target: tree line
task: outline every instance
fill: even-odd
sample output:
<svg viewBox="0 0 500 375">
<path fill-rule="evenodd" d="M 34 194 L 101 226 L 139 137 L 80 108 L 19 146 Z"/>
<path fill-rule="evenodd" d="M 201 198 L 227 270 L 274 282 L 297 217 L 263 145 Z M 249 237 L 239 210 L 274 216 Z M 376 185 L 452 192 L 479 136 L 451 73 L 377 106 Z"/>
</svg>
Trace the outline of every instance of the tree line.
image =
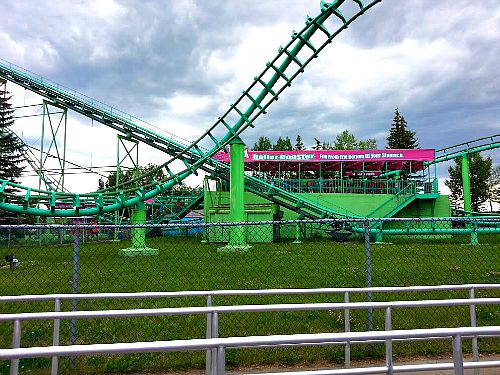
<svg viewBox="0 0 500 375">
<path fill-rule="evenodd" d="M 333 142 L 323 141 L 314 137 L 315 143 L 312 149 L 317 150 L 354 150 L 358 149 L 362 150 L 373 149 L 378 149 L 376 138 L 362 139 L 357 139 L 355 135 L 348 130 L 345 130 L 337 135 Z M 387 149 L 413 149 L 418 148 L 418 143 L 415 132 L 411 131 L 407 128 L 407 123 L 403 115 L 400 113 L 398 108 L 396 108 L 394 117 L 389 134 L 387 138 Z M 293 146 L 289 137 L 278 137 L 274 145 L 269 138 L 262 135 L 252 147 L 252 151 L 281 151 L 304 150 L 305 148 L 302 138 L 298 133 Z"/>
</svg>

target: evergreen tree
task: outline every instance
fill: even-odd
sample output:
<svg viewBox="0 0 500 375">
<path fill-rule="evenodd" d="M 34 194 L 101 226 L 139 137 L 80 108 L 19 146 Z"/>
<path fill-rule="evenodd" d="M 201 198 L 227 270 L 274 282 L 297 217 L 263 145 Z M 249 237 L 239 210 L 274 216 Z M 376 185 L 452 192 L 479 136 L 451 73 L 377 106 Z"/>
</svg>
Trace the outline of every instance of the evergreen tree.
<svg viewBox="0 0 500 375">
<path fill-rule="evenodd" d="M 295 150 L 302 150 L 304 149 L 304 145 L 300 136 L 301 135 L 297 135 L 296 142 L 296 143 L 294 147 Z"/>
<path fill-rule="evenodd" d="M 10 101 L 12 97 L 6 88 L 6 81 L 0 78 L 0 179 L 17 183 L 24 169 L 22 165 L 24 158 L 21 152 L 22 144 L 9 128 L 14 124 L 13 111 Z M 5 224 L 14 223 L 16 216 L 3 213 L 0 216 L 0 224 Z M 16 192 L 16 189 L 6 187 L 5 192 L 10 193 Z"/>
<path fill-rule="evenodd" d="M 316 142 L 315 146 L 311 147 L 315 150 L 321 150 L 323 148 L 322 143 L 319 139 L 315 138 L 315 142 Z"/>
<path fill-rule="evenodd" d="M 276 151 L 289 151 L 293 149 L 291 142 L 288 136 L 285 138 L 284 139 L 280 136 L 277 140 L 276 144 L 273 146 L 273 150 Z"/>
<path fill-rule="evenodd" d="M 479 212 L 483 203 L 489 199 L 490 195 L 488 183 L 492 173 L 492 159 L 488 157 L 485 160 L 478 152 L 470 156 L 469 164 L 470 178 L 471 203 L 472 211 Z M 449 187 L 451 192 L 450 199 L 454 208 L 463 208 L 462 170 L 462 163 L 460 158 L 456 158 L 454 166 L 448 168 L 450 179 L 445 181 L 445 185 Z"/>
<path fill-rule="evenodd" d="M 390 132 L 387 138 L 387 149 L 413 149 L 418 148 L 418 144 L 415 135 L 417 133 L 407 130 L 407 123 L 403 116 L 400 113 L 398 108 L 395 109 L 395 114 Z"/>
<path fill-rule="evenodd" d="M 268 151 L 273 149 L 272 143 L 268 137 L 261 136 L 251 149 L 254 151 Z"/>
</svg>

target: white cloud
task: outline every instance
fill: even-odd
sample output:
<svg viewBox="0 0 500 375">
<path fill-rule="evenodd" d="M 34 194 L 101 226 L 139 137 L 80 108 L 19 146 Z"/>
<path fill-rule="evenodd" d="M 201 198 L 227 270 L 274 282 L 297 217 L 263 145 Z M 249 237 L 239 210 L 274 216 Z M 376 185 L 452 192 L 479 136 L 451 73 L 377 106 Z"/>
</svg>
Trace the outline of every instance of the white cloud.
<svg viewBox="0 0 500 375">
<path fill-rule="evenodd" d="M 180 94 L 165 100 L 170 108 L 170 112 L 175 115 L 184 114 L 184 115 L 198 113 L 205 111 L 214 101 L 213 99 L 207 96 L 203 96 L 187 95 Z"/>
<path fill-rule="evenodd" d="M 112 17 L 122 16 L 126 13 L 125 8 L 115 1 L 113 0 L 96 0 L 84 5 L 85 9 L 82 9 L 82 13 L 86 14 L 90 13 L 95 15 L 100 18 L 105 19 Z"/>
</svg>

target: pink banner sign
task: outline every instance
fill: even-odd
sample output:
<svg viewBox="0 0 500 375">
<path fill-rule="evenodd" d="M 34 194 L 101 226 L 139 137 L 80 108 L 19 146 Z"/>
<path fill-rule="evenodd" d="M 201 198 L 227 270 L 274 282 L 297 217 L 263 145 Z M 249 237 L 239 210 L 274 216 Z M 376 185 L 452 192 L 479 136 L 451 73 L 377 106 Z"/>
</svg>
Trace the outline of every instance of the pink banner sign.
<svg viewBox="0 0 500 375">
<path fill-rule="evenodd" d="M 250 151 L 245 148 L 245 163 L 274 162 L 371 162 L 400 161 L 430 161 L 434 160 L 434 149 L 395 149 L 373 150 L 314 150 L 280 151 Z M 230 162 L 230 157 L 229 152 L 221 152 L 216 154 L 213 158 L 218 161 L 225 162 Z"/>
</svg>

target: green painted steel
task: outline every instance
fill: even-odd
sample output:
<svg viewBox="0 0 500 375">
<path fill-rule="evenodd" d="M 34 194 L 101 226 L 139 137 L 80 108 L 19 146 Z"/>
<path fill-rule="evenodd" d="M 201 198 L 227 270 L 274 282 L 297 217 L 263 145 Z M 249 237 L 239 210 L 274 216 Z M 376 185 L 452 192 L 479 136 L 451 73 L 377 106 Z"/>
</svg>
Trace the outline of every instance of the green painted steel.
<svg viewBox="0 0 500 375">
<path fill-rule="evenodd" d="M 238 137 L 230 143 L 230 222 L 245 222 L 244 179 L 244 151 L 245 145 Z M 230 244 L 232 246 L 246 246 L 245 227 L 241 226 L 231 227 Z"/>
<path fill-rule="evenodd" d="M 337 210 L 339 206 L 349 207 L 349 211 L 343 211 L 343 217 L 353 217 L 364 218 L 384 204 L 385 210 L 377 211 L 380 216 L 388 214 L 394 207 L 384 203 L 393 198 L 393 196 L 384 194 L 364 194 L 339 193 L 335 194 L 323 193 L 302 193 L 297 195 L 302 199 L 310 201 L 330 208 L 335 207 Z M 416 198 L 392 216 L 401 217 L 450 217 L 450 212 L 448 196 L 430 197 L 426 194 L 422 194 L 422 199 Z M 204 201 L 206 222 L 213 222 L 213 218 L 208 214 L 208 210 L 222 209 L 228 211 L 230 198 L 229 192 L 211 191 L 206 191 L 206 196 Z M 269 204 L 269 200 L 264 197 L 257 195 L 247 191 L 245 194 L 245 201 L 246 207 Z M 295 220 L 305 217 L 295 210 L 282 207 L 283 215 L 282 220 Z M 220 221 L 229 221 L 228 212 L 226 216 L 219 216 Z M 272 216 L 270 212 L 267 216 L 261 218 L 261 220 L 273 220 Z"/>
<path fill-rule="evenodd" d="M 471 202 L 470 179 L 469 163 L 469 159 L 467 155 L 462 155 L 462 186 L 463 190 L 464 210 L 466 212 L 471 212 L 472 210 Z"/>
<path fill-rule="evenodd" d="M 291 39 L 284 47 L 280 47 L 279 52 L 263 71 L 219 119 L 200 137 L 189 145 L 168 138 L 137 124 L 139 120 L 104 104 L 65 88 L 6 62 L 0 62 L 0 76 L 48 99 L 56 105 L 73 110 L 102 123 L 132 139 L 146 143 L 173 156 L 160 167 L 167 171 L 167 178 L 136 189 L 123 189 L 117 195 L 113 188 L 105 189 L 96 193 L 72 194 L 33 189 L 5 181 L 0 181 L 0 208 L 11 212 L 41 216 L 64 216 L 99 215 L 135 205 L 167 190 L 201 168 L 214 173 L 227 173 L 227 166 L 212 162 L 211 156 L 224 148 L 232 140 L 250 126 L 254 127 L 254 122 L 279 96 L 304 69 L 333 39 L 369 9 L 382 1 L 376 0 L 364 5 L 360 1 L 354 0 L 360 10 L 348 19 L 344 17 L 339 8 L 345 1 L 321 2 L 321 13 L 314 17 L 307 17 L 305 27 L 299 32 L 294 32 Z M 338 213 L 325 207 L 318 207 L 311 202 L 303 202 L 296 197 L 259 181 L 246 178 L 246 182 L 255 193 L 264 194 L 262 190 L 266 189 L 273 195 L 273 199 L 303 212 L 309 217 L 336 217 Z M 324 24 L 332 15 L 340 19 L 343 24 L 335 31 L 330 33 Z M 314 46 L 310 38 L 317 33 L 325 34 L 326 39 L 320 46 Z M 187 168 L 178 173 L 173 173 L 170 167 L 176 160 L 181 160 Z M 5 194 L 6 185 L 23 190 L 22 197 Z M 219 139 L 213 135 L 216 128 L 226 129 L 226 134 Z M 308 51 L 306 60 L 300 61 L 297 56 L 303 50 Z M 58 201 L 71 205 L 72 209 L 58 205 Z M 202 141 L 212 145 L 208 149 L 202 148 Z M 246 102 L 251 102 L 246 110 L 239 109 Z M 235 116 L 239 119 L 233 124 L 229 123 L 229 119 Z M 271 78 L 266 82 L 263 77 L 272 74 Z M 38 207 L 33 207 L 33 203 L 37 203 Z M 278 61 L 282 61 L 280 65 L 276 65 Z M 151 171 L 150 176 L 156 171 Z"/>
<path fill-rule="evenodd" d="M 489 234 L 500 234 L 500 228 L 464 228 L 442 229 L 436 228 L 438 229 L 383 229 L 378 232 L 384 235 L 403 235 L 401 234 L 410 235 L 453 235 L 478 233 Z M 364 228 L 360 227 L 354 227 L 350 229 L 357 233 L 364 233 Z"/>
<path fill-rule="evenodd" d="M 500 134 L 496 134 L 491 136 L 479 138 L 471 141 L 451 146 L 434 151 L 437 155 L 433 161 L 423 162 L 425 167 L 452 160 L 473 154 L 498 148 L 500 148 Z M 380 177 L 387 177 L 401 174 L 401 169 L 380 174 Z"/>
<path fill-rule="evenodd" d="M 187 204 L 185 203 L 182 209 L 175 212 L 160 212 L 155 216 L 151 218 L 150 223 L 155 224 L 167 223 L 174 220 L 178 220 L 184 218 L 187 214 L 198 206 L 203 203 L 204 197 L 204 191 L 200 195 L 194 196 L 186 197 Z M 180 201 L 183 196 L 177 197 L 167 197 L 170 198 L 176 198 Z"/>
<path fill-rule="evenodd" d="M 157 255 L 160 250 L 147 247 L 145 237 L 146 239 L 146 228 L 142 227 L 135 227 L 131 229 L 131 240 L 132 242 L 131 247 L 119 250 L 118 254 L 121 256 L 132 257 L 138 256 L 153 255 Z M 146 223 L 146 212 L 144 204 L 141 202 L 137 207 L 132 210 L 131 215 L 131 224 L 136 225 L 141 225 Z"/>
</svg>

